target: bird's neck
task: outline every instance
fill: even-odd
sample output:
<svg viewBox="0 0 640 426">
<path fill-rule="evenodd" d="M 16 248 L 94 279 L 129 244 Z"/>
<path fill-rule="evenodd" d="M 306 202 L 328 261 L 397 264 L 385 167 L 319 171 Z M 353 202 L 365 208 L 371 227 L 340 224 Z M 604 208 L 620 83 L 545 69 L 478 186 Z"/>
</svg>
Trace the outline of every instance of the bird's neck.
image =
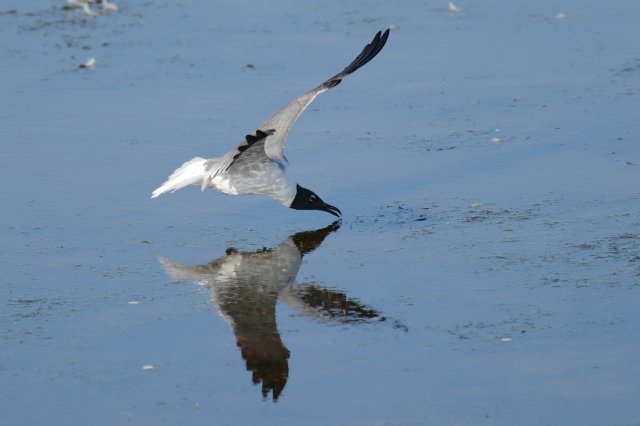
<svg viewBox="0 0 640 426">
<path fill-rule="evenodd" d="M 292 203 L 296 196 L 297 190 L 295 183 L 287 179 L 285 183 L 284 181 L 275 188 L 272 191 L 269 195 L 276 200 L 286 207 L 290 207 Z"/>
</svg>

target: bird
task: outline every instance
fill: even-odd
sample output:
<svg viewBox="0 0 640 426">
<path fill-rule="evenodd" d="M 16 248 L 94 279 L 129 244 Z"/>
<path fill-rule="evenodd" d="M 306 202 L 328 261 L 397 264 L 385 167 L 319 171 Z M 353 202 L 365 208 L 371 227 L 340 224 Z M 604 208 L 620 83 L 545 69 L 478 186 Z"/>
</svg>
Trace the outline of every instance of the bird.
<svg viewBox="0 0 640 426">
<path fill-rule="evenodd" d="M 117 5 L 113 3 L 111 3 L 107 0 L 102 0 L 102 4 L 103 12 L 108 14 L 113 13 L 117 13 L 119 9 Z"/>
<path fill-rule="evenodd" d="M 95 2 L 95 0 L 67 0 L 63 8 L 65 10 L 71 11 L 73 10 L 82 9 L 86 17 L 93 17 L 98 16 L 98 13 L 94 11 L 90 8 L 90 4 Z"/>
<path fill-rule="evenodd" d="M 209 288 L 213 305 L 218 313 L 226 320 L 233 331 L 238 347 L 255 384 L 261 384 L 262 395 L 266 399 L 271 392 L 273 401 L 277 401 L 289 378 L 289 364 L 290 352 L 283 342 L 276 323 L 278 302 L 283 302 L 301 315 L 321 322 L 357 325 L 385 321 L 385 317 L 373 308 L 361 303 L 343 292 L 312 283 L 297 283 L 296 278 L 304 257 L 318 248 L 329 235 L 337 231 L 341 224 L 339 220 L 321 229 L 299 232 L 287 238 L 275 247 L 261 249 L 254 252 L 243 252 L 233 248 L 227 248 L 225 256 L 214 259 L 203 265 L 186 265 L 163 258 L 158 259 L 174 282 L 186 281 L 199 283 Z"/>
<path fill-rule="evenodd" d="M 86 17 L 92 18 L 98 16 L 99 14 L 91 9 L 89 3 L 91 2 L 89 1 L 85 2 L 84 2 L 82 6 L 83 11 Z"/>
<path fill-rule="evenodd" d="M 450 1 L 448 5 L 448 8 L 449 12 L 454 13 L 452 14 L 458 13 L 462 11 L 462 9 L 456 5 L 451 1 Z"/>
<path fill-rule="evenodd" d="M 309 104 L 320 94 L 340 84 L 342 80 L 372 60 L 386 44 L 390 30 L 376 32 L 373 39 L 350 64 L 340 72 L 306 93 L 294 99 L 263 122 L 254 133 L 246 135 L 245 140 L 221 157 L 208 159 L 196 157 L 186 162 L 172 173 L 166 182 L 152 192 L 151 199 L 168 192 L 173 192 L 189 185 L 199 185 L 202 191 L 209 188 L 231 195 L 264 195 L 269 196 L 289 208 L 297 210 L 320 210 L 341 218 L 342 212 L 338 208 L 324 202 L 315 192 L 300 185 L 287 174 L 286 168 L 288 162 L 284 154 L 284 146 L 289 132 L 298 118 Z"/>
<path fill-rule="evenodd" d="M 65 10 L 72 10 L 81 9 L 83 8 L 85 4 L 94 2 L 92 1 L 94 0 L 67 0 L 64 5 L 63 8 Z"/>
<path fill-rule="evenodd" d="M 91 70 L 95 68 L 96 64 L 96 58 L 94 57 L 90 57 L 83 63 L 78 66 L 78 68 Z"/>
</svg>

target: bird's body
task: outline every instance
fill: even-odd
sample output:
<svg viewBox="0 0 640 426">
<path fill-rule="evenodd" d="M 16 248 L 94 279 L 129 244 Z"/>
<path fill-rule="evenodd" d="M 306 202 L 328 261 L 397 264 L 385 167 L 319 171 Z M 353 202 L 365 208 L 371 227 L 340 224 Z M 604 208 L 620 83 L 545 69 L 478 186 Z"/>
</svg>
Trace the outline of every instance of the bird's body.
<svg viewBox="0 0 640 426">
<path fill-rule="evenodd" d="M 91 9 L 90 4 L 95 2 L 95 0 L 67 0 L 63 8 L 66 10 L 72 11 L 80 9 L 84 12 L 85 16 L 91 18 L 97 16 L 99 14 Z"/>
<path fill-rule="evenodd" d="M 229 195 L 267 195 L 289 207 L 296 194 L 296 185 L 287 174 L 286 169 L 263 154 L 264 150 L 264 140 L 257 143 L 234 162 L 233 167 L 229 167 L 224 173 L 219 173 L 206 182 L 206 188 L 214 189 Z M 220 158 L 206 159 L 197 157 L 185 163 L 178 169 L 174 173 L 164 185 L 154 191 L 152 195 L 154 198 L 165 192 L 173 191 L 190 184 L 202 185 L 203 178 L 208 172 L 209 165 L 214 164 L 221 160 Z"/>
<path fill-rule="evenodd" d="M 84 5 L 89 3 L 93 1 L 91 0 L 67 0 L 64 6 L 62 7 L 66 10 L 72 10 L 81 9 L 85 6 Z"/>
<path fill-rule="evenodd" d="M 209 188 L 231 195 L 268 195 L 287 207 L 300 210 L 322 210 L 337 216 L 341 214 L 339 209 L 323 202 L 314 192 L 302 187 L 289 177 L 286 171 L 287 163 L 283 150 L 288 133 L 297 119 L 307 106 L 320 94 L 336 86 L 346 77 L 373 59 L 385 45 L 389 34 L 389 29 L 383 33 L 378 32 L 371 43 L 367 45 L 356 59 L 341 72 L 327 80 L 317 87 L 292 101 L 261 124 L 254 133 L 246 136 L 244 141 L 222 157 L 209 159 L 197 157 L 185 163 L 172 174 L 166 182 L 152 193 L 152 198 L 191 185 L 199 185 L 202 190 Z"/>
</svg>

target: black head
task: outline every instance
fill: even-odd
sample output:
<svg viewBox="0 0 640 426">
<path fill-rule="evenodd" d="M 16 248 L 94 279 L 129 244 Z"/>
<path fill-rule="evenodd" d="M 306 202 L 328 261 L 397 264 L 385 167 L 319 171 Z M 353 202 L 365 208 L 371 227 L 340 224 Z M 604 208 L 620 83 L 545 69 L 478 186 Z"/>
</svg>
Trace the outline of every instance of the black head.
<svg viewBox="0 0 640 426">
<path fill-rule="evenodd" d="M 342 212 L 338 208 L 325 203 L 317 194 L 310 190 L 297 185 L 297 192 L 295 197 L 290 206 L 291 209 L 306 210 L 319 210 L 327 212 L 335 216 L 340 217 Z"/>
</svg>

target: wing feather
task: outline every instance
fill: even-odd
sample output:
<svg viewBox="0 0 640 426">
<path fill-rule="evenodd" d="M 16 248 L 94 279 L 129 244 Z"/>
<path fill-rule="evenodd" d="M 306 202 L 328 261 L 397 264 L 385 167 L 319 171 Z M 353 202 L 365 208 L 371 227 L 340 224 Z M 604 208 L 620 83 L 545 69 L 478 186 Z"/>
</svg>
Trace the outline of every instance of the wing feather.
<svg viewBox="0 0 640 426">
<path fill-rule="evenodd" d="M 390 29 L 383 32 L 378 31 L 371 42 L 365 46 L 359 55 L 346 67 L 342 71 L 328 79 L 315 88 L 290 102 L 284 107 L 271 116 L 259 126 L 255 136 L 249 135 L 246 140 L 220 158 L 210 160 L 204 165 L 209 175 L 203 180 L 202 189 L 204 190 L 210 181 L 218 174 L 228 169 L 239 155 L 251 145 L 250 138 L 266 138 L 265 145 L 265 154 L 271 159 L 284 167 L 287 161 L 283 153 L 284 146 L 288 133 L 307 106 L 320 94 L 338 85 L 345 77 L 354 72 L 369 62 L 380 52 L 387 42 Z"/>
<path fill-rule="evenodd" d="M 274 129 L 274 133 L 268 137 L 265 143 L 265 151 L 268 157 L 284 165 L 286 162 L 283 151 L 285 142 L 289 132 L 298 118 L 310 103 L 320 94 L 338 85 L 345 77 L 354 72 L 369 62 L 379 53 L 386 43 L 389 35 L 389 28 L 383 33 L 380 31 L 375 35 L 371 43 L 365 46 L 362 51 L 344 70 L 330 78 L 312 90 L 297 98 L 292 101 L 283 108 L 274 114 L 259 126 L 260 129 Z"/>
</svg>

